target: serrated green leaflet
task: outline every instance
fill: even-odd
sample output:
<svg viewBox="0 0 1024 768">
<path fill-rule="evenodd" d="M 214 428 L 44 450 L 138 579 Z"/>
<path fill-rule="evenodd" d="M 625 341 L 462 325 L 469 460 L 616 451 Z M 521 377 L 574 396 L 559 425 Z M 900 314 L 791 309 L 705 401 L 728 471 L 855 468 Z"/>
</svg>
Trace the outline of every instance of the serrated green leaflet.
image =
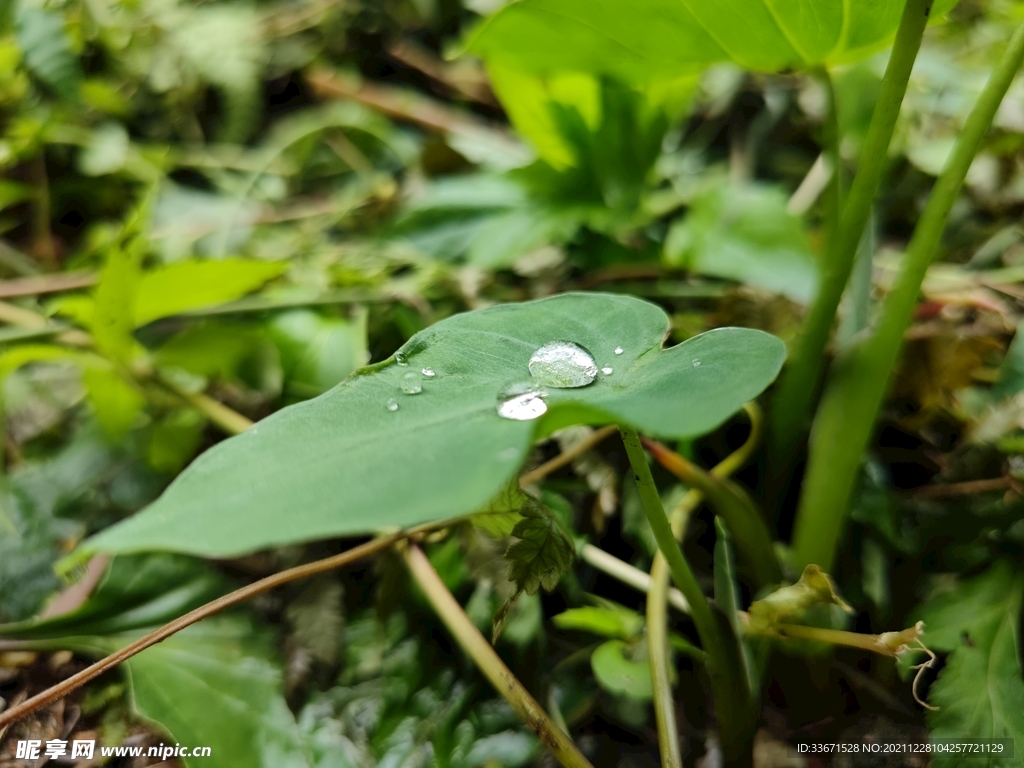
<svg viewBox="0 0 1024 768">
<path fill-rule="evenodd" d="M 708 433 L 761 391 L 776 377 L 784 356 L 784 345 L 772 335 L 751 329 L 725 328 L 705 333 L 667 350 L 660 349 L 669 321 L 662 309 L 632 297 L 598 294 L 566 294 L 528 303 L 503 305 L 451 317 L 414 336 L 392 360 L 360 371 L 319 398 L 283 410 L 204 454 L 152 505 L 134 518 L 106 530 L 85 545 L 87 551 L 125 552 L 167 550 L 212 556 L 229 556 L 287 543 L 417 524 L 464 515 L 481 508 L 517 470 L 534 438 L 571 423 L 627 422 L 648 434 L 676 438 Z M 587 387 L 549 391 L 547 415 L 537 421 L 510 421 L 496 415 L 497 395 L 509 385 L 529 378 L 528 361 L 538 346 L 553 340 L 570 340 L 588 349 L 600 367 L 612 369 Z M 423 378 L 420 394 L 403 394 L 404 376 L 425 369 L 436 375 Z"/>
<path fill-rule="evenodd" d="M 645 83 L 695 71 L 714 63 L 732 61 L 747 69 L 770 72 L 854 60 L 885 46 L 894 35 L 904 3 L 881 0 L 726 0 L 712 3 L 693 0 L 645 0 L 629 3 L 601 0 L 523 0 L 509 4 L 486 21 L 469 40 L 468 50 L 511 69 L 539 74 L 569 71 L 608 74 L 628 82 Z M 941 0 L 932 11 L 933 18 L 951 8 L 956 0 Z"/>
<path fill-rule="evenodd" d="M 925 623 L 924 642 L 934 651 L 949 651 L 946 663 L 929 693 L 929 702 L 939 708 L 929 713 L 928 721 L 934 737 L 955 739 L 1014 738 L 1019 744 L 1024 735 L 1024 685 L 1019 658 L 1019 628 L 1024 582 L 1020 573 L 1006 562 L 998 562 L 985 573 L 960 585 L 956 591 L 929 601 L 919 611 Z M 1024 763 L 1018 752 L 1013 758 L 995 757 L 975 761 L 980 766 L 1020 766 Z M 955 758 L 938 758 L 934 764 L 942 768 L 960 764 Z"/>
</svg>

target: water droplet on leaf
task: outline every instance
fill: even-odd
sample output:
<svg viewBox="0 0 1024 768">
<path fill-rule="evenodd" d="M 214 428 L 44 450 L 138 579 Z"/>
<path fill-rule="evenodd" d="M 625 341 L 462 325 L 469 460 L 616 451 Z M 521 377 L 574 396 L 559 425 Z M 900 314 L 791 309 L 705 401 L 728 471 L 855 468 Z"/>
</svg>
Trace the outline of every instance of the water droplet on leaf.
<svg viewBox="0 0 1024 768">
<path fill-rule="evenodd" d="M 591 354 L 581 346 L 569 341 L 554 341 L 543 345 L 534 353 L 528 364 L 531 375 L 543 385 L 560 388 L 572 388 L 586 386 L 593 382 L 598 372 L 597 366 Z"/>
<path fill-rule="evenodd" d="M 620 346 L 614 350 L 614 354 L 617 355 L 621 355 L 624 351 L 622 347 Z"/>
<path fill-rule="evenodd" d="M 693 359 L 692 364 L 692 365 L 695 368 L 699 367 L 703 364 L 702 363 L 700 359 Z"/>
<path fill-rule="evenodd" d="M 401 389 L 405 394 L 414 395 L 422 392 L 422 385 L 420 375 L 411 371 L 404 374 L 401 381 Z"/>
<path fill-rule="evenodd" d="M 407 360 L 406 360 L 404 355 L 400 353 L 396 353 L 395 358 L 397 365 L 402 366 L 407 366 L 408 364 Z"/>
<path fill-rule="evenodd" d="M 498 397 L 497 412 L 499 416 L 507 419 L 523 421 L 537 419 L 547 411 L 547 406 L 543 398 L 548 394 L 529 382 L 510 386 L 501 392 Z"/>
<path fill-rule="evenodd" d="M 607 366 L 601 369 L 603 374 L 607 376 L 607 375 L 611 375 L 613 372 L 613 368 Z"/>
<path fill-rule="evenodd" d="M 428 378 L 432 378 L 436 375 L 433 369 L 427 368 L 423 368 L 421 372 L 424 377 Z"/>
<path fill-rule="evenodd" d="M 398 401 L 394 398 L 389 398 L 386 404 L 387 411 L 394 412 L 399 409 L 399 405 Z"/>
</svg>

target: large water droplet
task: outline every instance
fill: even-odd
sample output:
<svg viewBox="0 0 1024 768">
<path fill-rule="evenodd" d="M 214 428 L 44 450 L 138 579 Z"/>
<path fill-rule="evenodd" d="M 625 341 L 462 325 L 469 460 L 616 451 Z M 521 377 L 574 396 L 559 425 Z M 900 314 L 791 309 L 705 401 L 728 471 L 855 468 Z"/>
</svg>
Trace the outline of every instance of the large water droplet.
<svg viewBox="0 0 1024 768">
<path fill-rule="evenodd" d="M 507 419 L 523 421 L 537 419 L 547 411 L 547 406 L 543 398 L 546 396 L 546 392 L 529 382 L 525 383 L 512 385 L 501 392 L 498 397 L 497 412 L 499 416 Z"/>
<path fill-rule="evenodd" d="M 411 371 L 404 374 L 401 380 L 401 388 L 404 393 L 410 395 L 414 395 L 422 392 L 422 385 L 420 375 L 415 372 Z"/>
<path fill-rule="evenodd" d="M 427 368 L 423 368 L 421 372 L 424 377 L 428 378 L 432 378 L 436 375 L 434 370 Z"/>
<path fill-rule="evenodd" d="M 615 355 L 619 355 L 623 354 L 624 349 L 620 346 L 615 348 L 614 353 Z"/>
<path fill-rule="evenodd" d="M 388 411 L 393 412 L 397 411 L 399 409 L 399 405 L 398 401 L 394 398 L 390 398 L 386 403 L 386 407 Z"/>
<path fill-rule="evenodd" d="M 533 354 L 528 364 L 531 375 L 538 381 L 547 386 L 559 388 L 572 388 L 590 385 L 597 375 L 598 369 L 593 357 L 586 349 L 572 342 L 566 341 L 554 341 L 543 345 Z"/>
<path fill-rule="evenodd" d="M 613 372 L 613 368 L 607 366 L 601 369 L 601 370 L 603 374 L 607 376 L 612 374 Z"/>
<path fill-rule="evenodd" d="M 692 365 L 695 368 L 699 367 L 703 364 L 702 363 L 700 359 L 693 359 L 692 364 Z"/>
</svg>

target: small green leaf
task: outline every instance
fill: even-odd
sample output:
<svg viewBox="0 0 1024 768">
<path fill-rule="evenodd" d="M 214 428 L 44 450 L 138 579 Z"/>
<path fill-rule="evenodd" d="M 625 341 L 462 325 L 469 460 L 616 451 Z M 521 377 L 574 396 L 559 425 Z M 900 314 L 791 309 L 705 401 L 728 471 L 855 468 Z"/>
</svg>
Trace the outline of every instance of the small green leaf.
<svg viewBox="0 0 1024 768">
<path fill-rule="evenodd" d="M 614 694 L 645 701 L 650 700 L 653 695 L 653 684 L 649 662 L 645 659 L 634 660 L 631 653 L 642 648 L 642 643 L 638 646 L 631 646 L 620 640 L 610 640 L 597 647 L 591 657 L 591 666 L 595 676 L 602 688 Z"/>
<path fill-rule="evenodd" d="M 87 387 L 89 401 L 99 422 L 110 436 L 120 436 L 137 424 L 146 402 L 145 396 L 135 384 L 127 381 L 113 369 L 94 366 L 83 369 L 83 381 Z"/>
<path fill-rule="evenodd" d="M 718 184 L 705 191 L 694 200 L 687 214 L 672 226 L 666 239 L 664 258 L 669 265 L 684 267 L 700 274 L 726 278 L 782 294 L 800 303 L 808 303 L 815 293 L 818 279 L 817 265 L 800 221 L 786 210 L 786 196 L 781 189 L 759 184 Z"/>
<path fill-rule="evenodd" d="M 946 663 L 929 693 L 929 702 L 940 709 L 928 713 L 928 722 L 936 738 L 1014 738 L 1019 745 L 1024 737 L 1024 684 L 1020 659 L 1020 617 L 1024 584 L 1020 571 L 1004 561 L 999 561 L 983 574 L 959 585 L 955 591 L 930 600 L 922 606 L 916 616 L 925 622 L 924 643 L 933 650 L 949 652 Z M 1020 766 L 1022 761 L 1019 755 L 1011 760 L 979 760 L 979 766 Z M 934 763 L 939 768 L 949 768 L 961 762 L 938 758 Z"/>
<path fill-rule="evenodd" d="M 145 272 L 139 282 L 133 317 L 135 327 L 140 327 L 157 319 L 217 305 L 240 298 L 287 270 L 287 264 L 283 262 L 266 262 L 232 258 L 214 261 L 193 260 L 177 262 Z"/>
<path fill-rule="evenodd" d="M 513 528 L 511 535 L 519 539 L 511 544 L 504 555 L 508 561 L 508 579 L 515 583 L 518 589 L 532 595 L 542 587 L 548 591 L 553 590 L 563 573 L 567 571 L 576 555 L 573 539 L 553 514 L 546 507 L 530 499 L 520 511 L 523 518 Z"/>
<path fill-rule="evenodd" d="M 63 98 L 70 101 L 77 97 L 82 76 L 78 60 L 72 51 L 69 39 L 64 29 L 63 19 L 60 14 L 34 7 L 27 2 L 20 2 L 16 16 L 17 39 L 23 53 L 25 64 L 36 77 Z"/>
<path fill-rule="evenodd" d="M 218 444 L 184 471 L 157 503 L 131 519 L 105 530 L 86 545 L 86 550 L 120 552 L 159 549 L 220 556 L 317 538 L 367 532 L 470 514 L 482 508 L 513 476 L 535 438 L 572 424 L 630 423 L 647 434 L 681 437 L 703 434 L 715 428 L 768 385 L 780 369 L 785 349 L 779 340 L 758 330 L 721 328 L 662 351 L 669 320 L 660 308 L 632 297 L 592 293 L 565 294 L 529 303 L 503 305 L 451 317 L 415 335 L 399 352 L 406 366 L 393 359 L 356 373 L 320 398 L 286 408 L 238 436 Z M 497 413 L 498 395 L 510 385 L 530 378 L 528 359 L 544 343 L 567 338 L 589 350 L 600 366 L 614 369 L 583 388 L 549 390 L 546 415 L 534 422 L 503 419 Z M 421 378 L 422 392 L 410 396 L 402 390 L 408 373 L 434 372 Z"/>
<path fill-rule="evenodd" d="M 141 275 L 142 245 L 136 238 L 123 245 L 118 244 L 110 249 L 95 292 L 92 312 L 89 324 L 98 348 L 115 360 L 126 361 L 131 358 L 136 346 L 132 333 L 135 326 L 133 319 Z"/>
<path fill-rule="evenodd" d="M 588 606 L 567 610 L 553 617 L 552 622 L 560 629 L 588 632 L 613 639 L 632 640 L 643 630 L 644 618 L 621 606 L 598 607 Z"/>
</svg>

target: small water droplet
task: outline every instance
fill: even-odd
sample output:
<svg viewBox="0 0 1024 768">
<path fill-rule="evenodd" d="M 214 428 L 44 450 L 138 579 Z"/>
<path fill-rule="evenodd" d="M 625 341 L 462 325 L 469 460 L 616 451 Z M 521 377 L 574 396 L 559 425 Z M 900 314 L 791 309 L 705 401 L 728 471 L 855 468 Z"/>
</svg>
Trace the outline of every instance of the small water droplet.
<svg viewBox="0 0 1024 768">
<path fill-rule="evenodd" d="M 611 375 L 613 372 L 613 368 L 611 367 L 606 366 L 601 369 L 602 373 L 607 376 L 607 375 Z"/>
<path fill-rule="evenodd" d="M 624 351 L 622 347 L 620 346 L 615 348 L 614 353 L 616 355 L 621 355 Z"/>
<path fill-rule="evenodd" d="M 428 378 L 432 378 L 436 375 L 434 370 L 427 368 L 423 368 L 421 372 L 424 377 Z"/>
<path fill-rule="evenodd" d="M 404 355 L 400 353 L 396 353 L 395 358 L 397 365 L 398 365 L 403 367 L 409 365 Z"/>
<path fill-rule="evenodd" d="M 399 409 L 399 405 L 398 401 L 394 398 L 389 398 L 386 404 L 387 411 L 394 412 Z"/>
<path fill-rule="evenodd" d="M 598 370 L 596 363 L 589 352 L 577 344 L 567 341 L 555 341 L 542 345 L 532 356 L 528 365 L 531 375 L 543 385 L 559 388 L 574 388 L 589 385 L 596 377 Z"/>
<path fill-rule="evenodd" d="M 516 459 L 519 455 L 519 450 L 515 447 L 508 447 L 499 452 L 497 457 L 500 462 L 507 462 Z"/>
<path fill-rule="evenodd" d="M 703 364 L 702 363 L 700 359 L 693 359 L 692 364 L 692 365 L 695 368 L 699 367 Z"/>
<path fill-rule="evenodd" d="M 422 392 L 422 385 L 420 375 L 412 371 L 404 374 L 401 381 L 401 388 L 404 393 L 410 395 L 414 395 Z"/>
<path fill-rule="evenodd" d="M 547 411 L 547 406 L 544 400 L 547 394 L 544 390 L 538 388 L 533 383 L 527 382 L 509 386 L 498 395 L 497 414 L 506 419 L 523 421 L 537 419 Z"/>
</svg>

